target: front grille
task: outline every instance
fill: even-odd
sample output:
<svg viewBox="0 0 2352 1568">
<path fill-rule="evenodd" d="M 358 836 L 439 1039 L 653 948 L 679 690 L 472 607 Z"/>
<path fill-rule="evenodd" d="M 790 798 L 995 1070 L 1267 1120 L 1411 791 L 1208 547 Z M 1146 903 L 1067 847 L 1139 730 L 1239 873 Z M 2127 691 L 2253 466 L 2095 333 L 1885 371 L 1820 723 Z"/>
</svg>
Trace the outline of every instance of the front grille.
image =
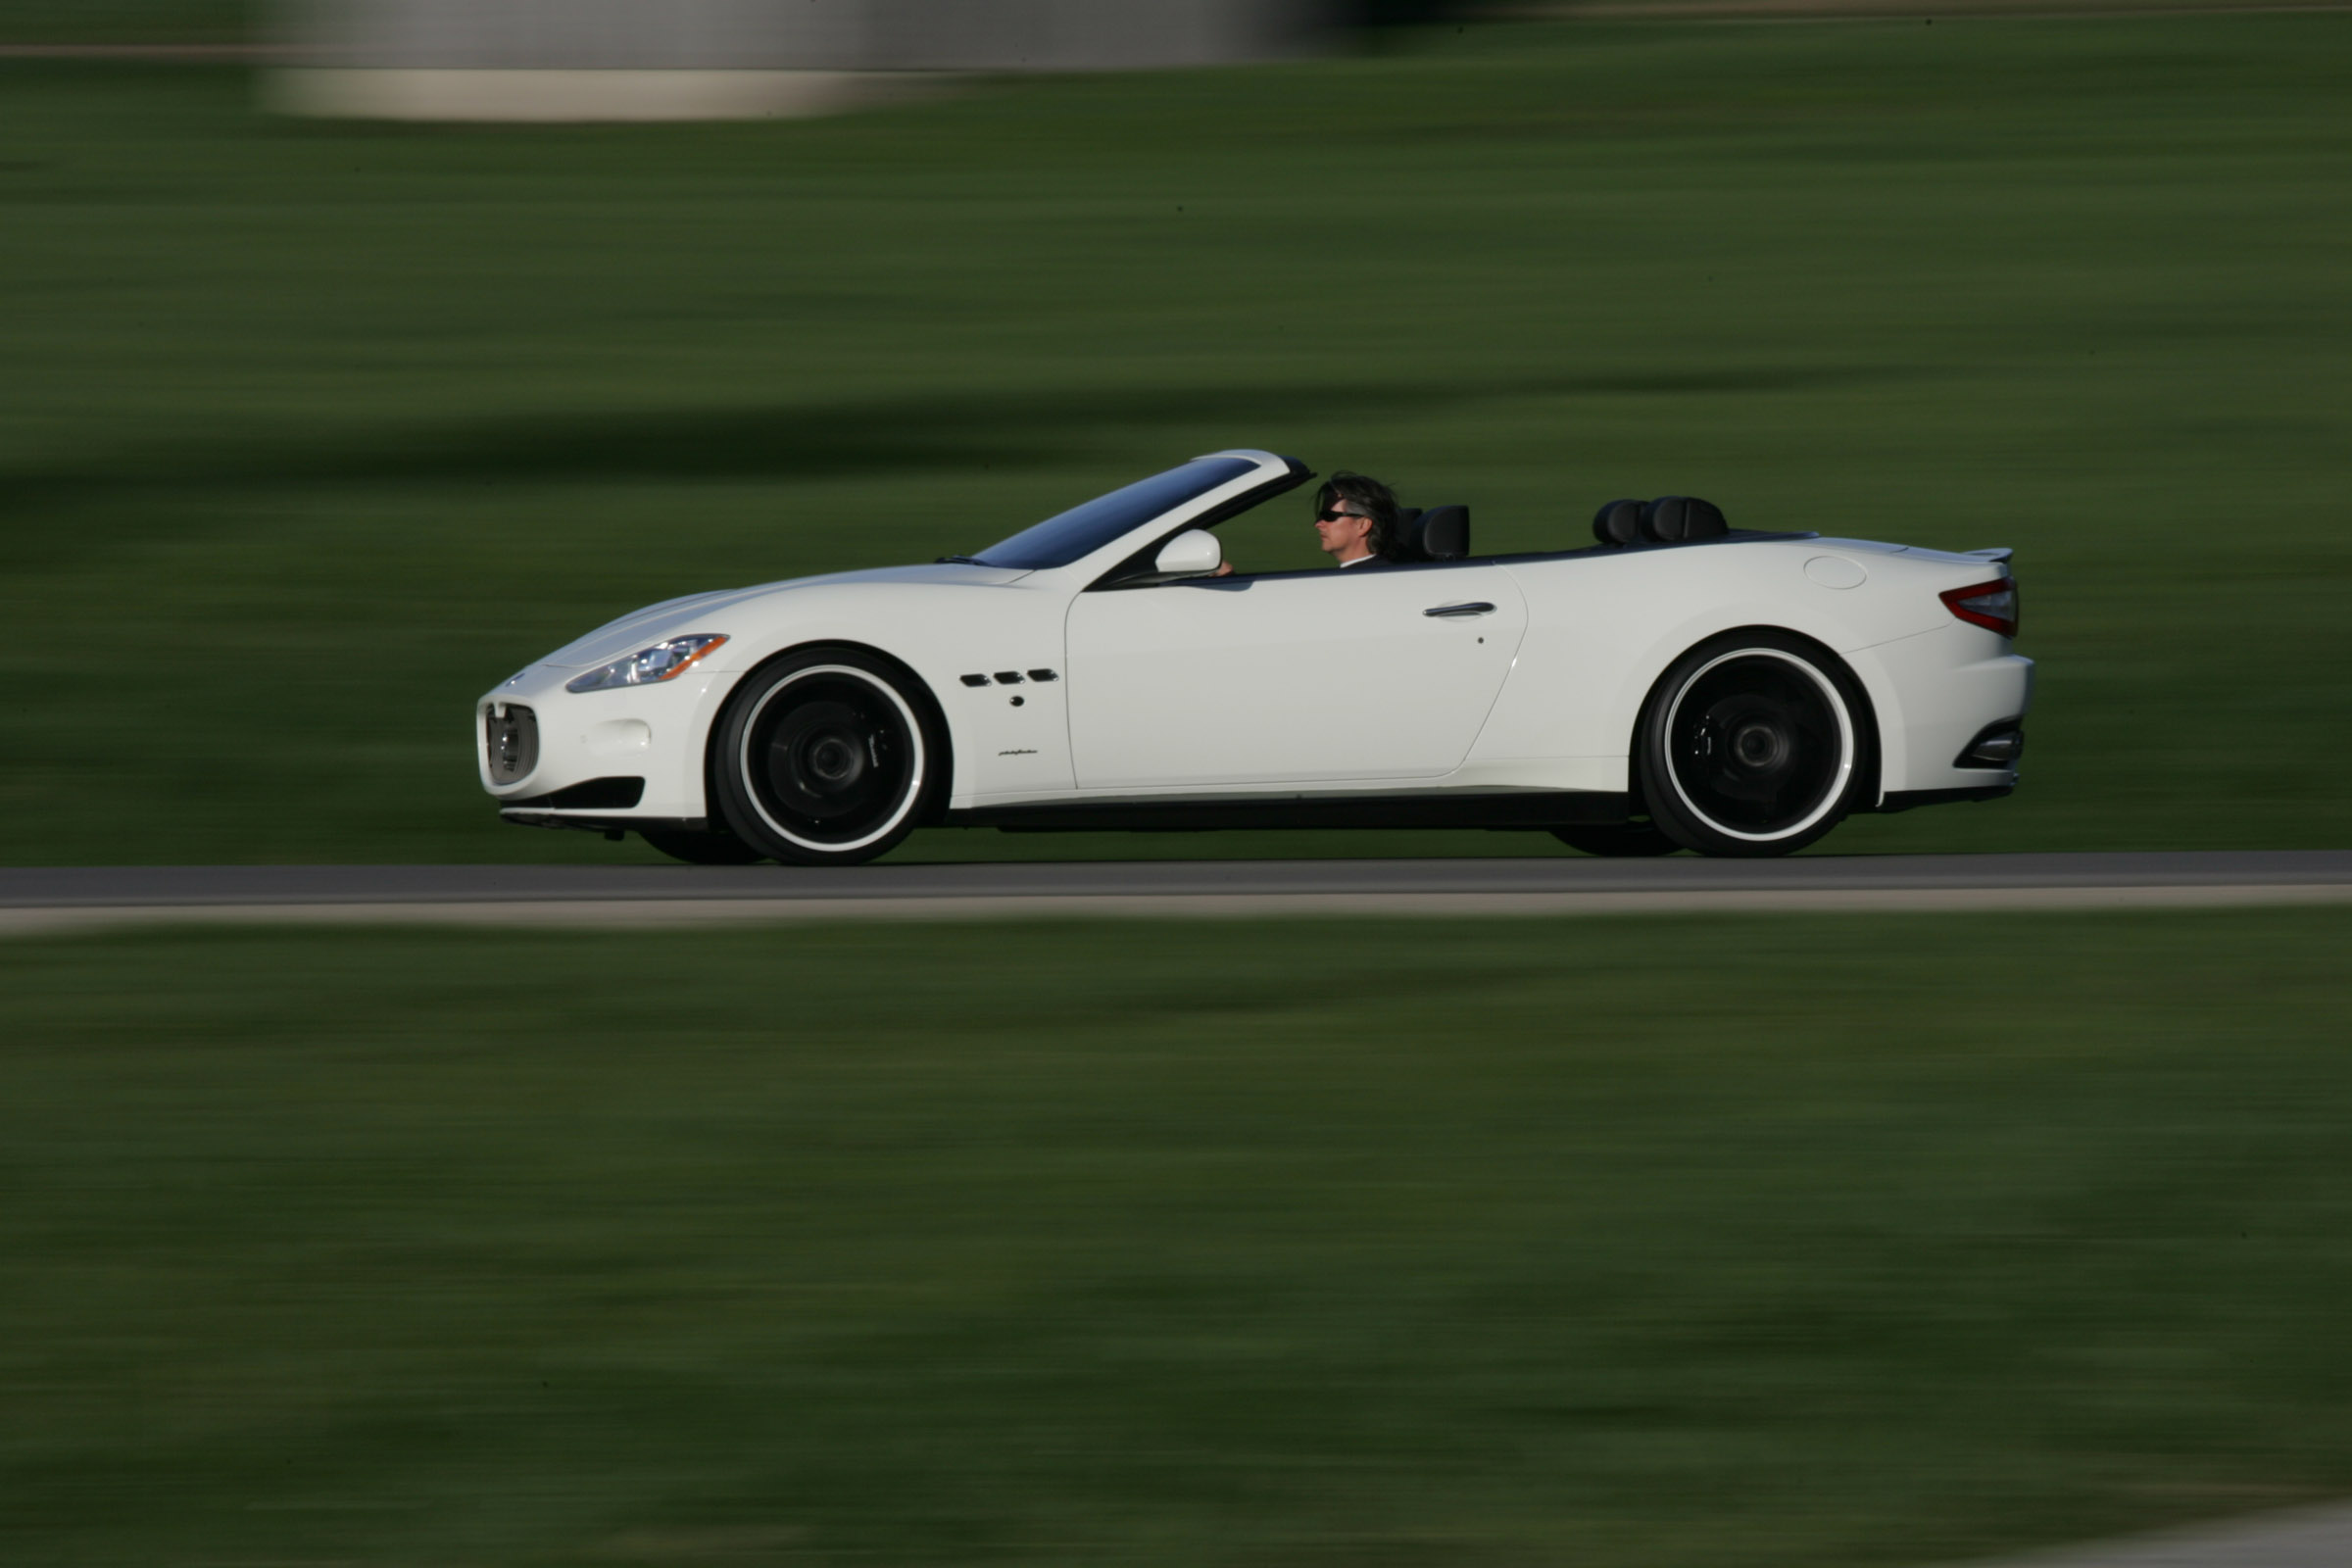
<svg viewBox="0 0 2352 1568">
<path fill-rule="evenodd" d="M 501 786 L 515 783 L 527 777 L 537 765 L 539 748 L 538 729 L 533 710 L 516 704 L 493 704 L 483 711 L 484 745 L 487 767 L 492 784 Z"/>
</svg>

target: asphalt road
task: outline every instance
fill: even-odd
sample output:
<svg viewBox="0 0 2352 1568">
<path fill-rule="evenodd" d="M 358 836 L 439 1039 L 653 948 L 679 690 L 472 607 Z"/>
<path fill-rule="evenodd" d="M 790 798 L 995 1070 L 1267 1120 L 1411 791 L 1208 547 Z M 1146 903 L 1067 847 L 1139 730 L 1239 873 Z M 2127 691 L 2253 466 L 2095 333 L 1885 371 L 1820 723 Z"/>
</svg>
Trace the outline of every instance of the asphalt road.
<svg viewBox="0 0 2352 1568">
<path fill-rule="evenodd" d="M 875 866 L 823 870 L 778 867 L 425 865 L 0 868 L 0 931 L 163 920 L 417 921 L 558 924 L 634 923 L 652 918 L 802 919 L 1138 915 L 1590 913 L 1677 910 L 2097 907 L 2352 902 L 2352 851 L 1805 858 L 1772 860 L 1539 858 L 1070 862 Z"/>
</svg>

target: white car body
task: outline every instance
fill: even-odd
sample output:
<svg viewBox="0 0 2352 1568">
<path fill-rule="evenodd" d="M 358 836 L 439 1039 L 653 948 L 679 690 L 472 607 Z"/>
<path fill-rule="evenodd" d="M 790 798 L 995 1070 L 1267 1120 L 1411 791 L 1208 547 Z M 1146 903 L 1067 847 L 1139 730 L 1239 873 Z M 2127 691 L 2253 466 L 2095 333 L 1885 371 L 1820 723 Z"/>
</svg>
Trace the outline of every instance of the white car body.
<svg viewBox="0 0 2352 1568">
<path fill-rule="evenodd" d="M 910 671 L 936 706 L 952 769 L 929 808 L 930 820 L 1021 826 L 1454 822 L 1525 826 L 1624 820 L 1635 789 L 1636 731 L 1659 679 L 1683 655 L 1724 632 L 1770 627 L 1828 649 L 1860 686 L 1869 739 L 1845 811 L 2006 794 L 2016 768 L 1962 757 L 1974 738 L 2028 711 L 2034 668 L 1999 632 L 1965 620 L 1938 595 L 2009 575 L 2005 550 L 1961 555 L 1856 539 L 1737 533 L 1700 541 L 1257 575 L 1195 576 L 1115 588 L 1105 579 L 1176 535 L 1311 478 L 1296 462 L 1262 451 L 1209 454 L 1234 476 L 1054 567 L 1025 568 L 955 562 L 850 572 L 699 595 L 647 607 L 553 652 L 483 696 L 476 715 L 483 785 L 513 821 L 608 830 L 718 827 L 710 785 L 713 738 L 738 685 L 781 656 L 818 646 L 871 650 Z M 725 641 L 675 677 L 614 689 L 569 692 L 567 682 L 668 638 L 724 636 Z M 497 750 L 501 721 L 519 709 L 536 724 L 531 757 Z"/>
</svg>

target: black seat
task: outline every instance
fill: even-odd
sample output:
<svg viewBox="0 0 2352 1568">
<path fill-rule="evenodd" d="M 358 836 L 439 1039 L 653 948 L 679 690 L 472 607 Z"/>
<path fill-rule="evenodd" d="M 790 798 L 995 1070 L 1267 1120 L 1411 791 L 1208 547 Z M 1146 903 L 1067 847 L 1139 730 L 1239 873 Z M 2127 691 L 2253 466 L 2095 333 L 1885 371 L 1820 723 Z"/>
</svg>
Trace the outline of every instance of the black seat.
<svg viewBox="0 0 2352 1568">
<path fill-rule="evenodd" d="M 1468 556 L 1470 515 L 1467 505 L 1453 504 L 1425 509 L 1399 508 L 1397 537 L 1386 559 L 1401 563 L 1462 560 Z"/>
</svg>

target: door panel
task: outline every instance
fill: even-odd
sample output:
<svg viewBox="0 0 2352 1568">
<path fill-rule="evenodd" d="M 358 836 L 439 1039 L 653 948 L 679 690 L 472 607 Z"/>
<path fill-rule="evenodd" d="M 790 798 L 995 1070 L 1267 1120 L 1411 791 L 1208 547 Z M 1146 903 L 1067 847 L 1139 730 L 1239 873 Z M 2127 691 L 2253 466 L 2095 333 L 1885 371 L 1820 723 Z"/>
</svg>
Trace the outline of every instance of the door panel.
<svg viewBox="0 0 2352 1568">
<path fill-rule="evenodd" d="M 1526 622 L 1524 603 L 1512 578 L 1500 567 L 1465 564 L 1205 579 L 1076 596 L 1067 621 L 1067 695 L 1076 779 L 1081 789 L 1153 789 L 1202 785 L 1437 777 L 1460 765 L 1507 674 Z"/>
</svg>

